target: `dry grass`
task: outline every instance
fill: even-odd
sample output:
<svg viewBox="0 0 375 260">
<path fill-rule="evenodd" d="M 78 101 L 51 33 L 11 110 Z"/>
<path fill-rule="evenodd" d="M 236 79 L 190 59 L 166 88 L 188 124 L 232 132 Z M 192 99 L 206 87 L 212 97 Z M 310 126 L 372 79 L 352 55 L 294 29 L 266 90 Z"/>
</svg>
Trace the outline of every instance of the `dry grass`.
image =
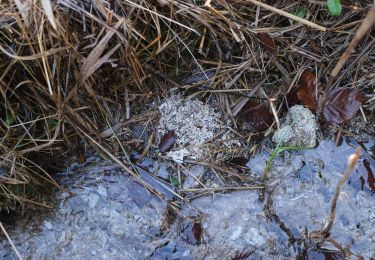
<svg viewBox="0 0 375 260">
<path fill-rule="evenodd" d="M 67 0 L 49 1 L 16 0 L 0 2 L 0 90 L 2 101 L 0 105 L 0 156 L 2 161 L 0 183 L 0 207 L 25 203 L 41 204 L 30 194 L 46 183 L 57 185 L 45 170 L 53 165 L 62 166 L 74 160 L 82 160 L 86 151 L 93 149 L 103 155 L 110 151 L 114 156 L 122 152 L 118 139 L 126 150 L 137 145 L 146 151 L 152 145 L 136 141 L 128 127 L 140 121 L 152 128 L 152 121 L 156 116 L 151 105 L 167 95 L 172 87 L 207 100 L 216 98 L 221 104 L 222 109 L 237 124 L 234 114 L 243 100 L 253 95 L 261 99 L 273 99 L 275 108 L 278 113 L 285 100 L 285 94 L 293 88 L 304 68 L 312 68 L 325 83 L 332 69 L 352 38 L 373 2 L 369 0 L 346 2 L 343 13 L 338 17 L 329 16 L 320 1 L 309 1 L 264 1 L 281 12 L 277 13 L 254 5 L 254 1 L 241 0 L 235 1 L 227 0 L 209 1 L 177 0 L 146 1 L 142 0 L 109 0 L 83 1 Z M 364 37 L 333 85 L 352 86 L 367 94 L 368 105 L 367 116 L 374 105 L 373 91 L 375 80 L 373 63 L 375 53 L 373 32 Z M 305 3 L 307 12 L 306 21 L 328 29 L 324 31 L 294 21 L 284 16 L 284 12 L 292 14 Z M 185 85 L 183 79 L 193 71 L 204 71 L 201 81 Z M 257 33 L 267 33 L 276 41 L 276 49 L 271 49 L 258 38 Z M 248 133 L 242 133 L 244 152 L 251 151 Z M 252 85 L 266 79 L 258 91 L 251 92 Z"/>
</svg>

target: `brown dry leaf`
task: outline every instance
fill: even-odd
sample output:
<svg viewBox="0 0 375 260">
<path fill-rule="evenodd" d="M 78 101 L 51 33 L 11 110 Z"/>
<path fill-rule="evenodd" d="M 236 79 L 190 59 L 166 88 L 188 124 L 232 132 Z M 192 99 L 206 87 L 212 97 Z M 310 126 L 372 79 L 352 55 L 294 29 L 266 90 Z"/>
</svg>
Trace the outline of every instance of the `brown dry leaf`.
<svg viewBox="0 0 375 260">
<path fill-rule="evenodd" d="M 371 168 L 371 164 L 369 160 L 365 159 L 363 160 L 363 164 L 367 171 L 368 177 L 367 176 L 367 181 L 369 189 L 373 192 L 375 192 L 375 177 L 373 172 Z"/>
<path fill-rule="evenodd" d="M 300 84 L 301 84 L 297 92 L 297 95 L 300 101 L 308 108 L 313 111 L 317 111 L 316 110 L 318 106 L 318 102 L 317 98 L 321 90 L 321 83 L 316 77 L 315 73 L 310 72 L 312 71 L 305 70 L 302 74 L 300 80 Z"/>
<path fill-rule="evenodd" d="M 108 30 L 106 34 L 98 43 L 88 56 L 82 66 L 79 77 L 79 85 L 80 85 L 86 80 L 105 62 L 113 53 L 120 46 L 116 45 L 112 50 L 108 52 L 108 54 L 104 56 L 103 56 L 101 60 L 100 57 L 106 48 L 109 41 L 113 36 L 115 32 L 125 20 L 121 19 L 116 24 L 113 29 L 115 30 Z"/>
<path fill-rule="evenodd" d="M 171 130 L 166 133 L 166 135 L 165 133 L 161 139 L 159 146 L 159 150 L 164 153 L 165 152 L 167 152 L 172 149 L 175 142 L 175 134 L 173 130 Z"/>
<path fill-rule="evenodd" d="M 245 157 L 235 157 L 225 162 L 226 166 L 232 167 L 236 169 L 240 169 L 246 167 L 247 162 L 248 164 L 249 159 Z"/>
<path fill-rule="evenodd" d="M 29 11 L 31 10 L 32 4 L 32 0 L 14 0 L 15 3 L 18 9 L 20 14 L 21 14 L 22 18 L 23 19 L 26 26 L 27 27 L 29 27 L 30 23 L 29 18 Z"/>
<path fill-rule="evenodd" d="M 271 37 L 266 33 L 257 33 L 256 36 L 259 41 L 263 44 L 265 48 L 272 52 L 276 51 L 277 47 L 275 42 L 273 38 Z"/>
<path fill-rule="evenodd" d="M 269 110 L 269 106 L 268 106 L 267 102 L 264 102 L 259 104 L 252 101 L 249 101 L 245 106 L 243 109 L 242 115 L 243 123 L 243 128 L 256 131 L 257 132 L 261 132 L 267 130 L 273 122 L 274 119 L 272 114 Z"/>
<path fill-rule="evenodd" d="M 337 88 L 332 91 L 328 94 L 327 100 L 324 107 L 323 114 L 326 121 L 332 123 L 336 123 L 338 124 L 351 119 L 361 106 L 362 102 L 362 96 L 356 89 L 348 88 Z"/>
<path fill-rule="evenodd" d="M 108 60 L 113 54 L 121 45 L 122 44 L 118 44 L 115 46 L 109 51 L 99 59 L 95 62 L 95 64 L 87 69 L 87 75 L 89 76 L 91 75 L 100 67 L 106 62 L 108 61 Z M 87 79 L 86 77 L 85 81 Z"/>
<path fill-rule="evenodd" d="M 297 94 L 298 91 L 300 86 L 299 86 L 292 88 L 286 95 L 287 103 L 289 107 L 297 104 L 301 104 L 301 102 Z"/>
<path fill-rule="evenodd" d="M 41 0 L 41 3 L 45 13 L 49 21 L 54 29 L 57 30 L 57 27 L 54 16 L 53 11 L 52 5 L 50 0 Z"/>
</svg>

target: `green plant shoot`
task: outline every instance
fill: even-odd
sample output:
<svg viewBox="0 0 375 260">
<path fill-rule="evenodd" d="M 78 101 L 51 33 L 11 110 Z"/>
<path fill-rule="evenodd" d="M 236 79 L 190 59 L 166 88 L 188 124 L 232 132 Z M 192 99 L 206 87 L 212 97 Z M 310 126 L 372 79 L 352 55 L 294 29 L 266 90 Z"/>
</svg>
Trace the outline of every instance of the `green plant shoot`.
<svg viewBox="0 0 375 260">
<path fill-rule="evenodd" d="M 303 147 L 291 146 L 279 147 L 279 146 L 275 148 L 275 149 L 268 160 L 267 161 L 266 166 L 262 174 L 262 179 L 265 179 L 269 170 L 271 167 L 273 160 L 281 153 L 287 150 L 302 150 L 309 149 L 309 147 Z"/>
<path fill-rule="evenodd" d="M 14 124 L 15 120 L 15 119 L 14 115 L 10 112 L 8 114 L 7 112 L 6 119 L 6 123 L 8 126 L 8 127 Z"/>
<path fill-rule="evenodd" d="M 327 0 L 327 5 L 329 14 L 333 16 L 337 16 L 341 14 L 342 9 L 341 2 L 340 0 Z"/>
<path fill-rule="evenodd" d="M 47 121 L 48 125 L 48 130 L 51 131 L 55 129 L 57 125 L 58 121 L 54 119 L 51 119 Z"/>
<path fill-rule="evenodd" d="M 300 7 L 299 7 L 296 12 L 295 15 L 301 18 L 304 18 L 306 14 L 306 10 L 304 6 Z"/>
</svg>

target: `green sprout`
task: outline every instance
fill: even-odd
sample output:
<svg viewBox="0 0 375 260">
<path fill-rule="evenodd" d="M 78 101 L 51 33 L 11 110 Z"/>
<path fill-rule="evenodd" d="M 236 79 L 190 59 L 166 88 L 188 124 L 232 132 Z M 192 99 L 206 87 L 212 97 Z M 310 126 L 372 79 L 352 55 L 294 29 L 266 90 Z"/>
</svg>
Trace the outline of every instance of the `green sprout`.
<svg viewBox="0 0 375 260">
<path fill-rule="evenodd" d="M 14 117 L 13 113 L 7 111 L 6 118 L 6 123 L 8 127 L 14 124 L 15 120 L 15 115 Z"/>
<path fill-rule="evenodd" d="M 310 147 L 306 147 L 288 146 L 277 146 L 273 152 L 270 157 L 267 161 L 266 166 L 262 174 L 262 179 L 265 179 L 274 159 L 280 154 L 285 151 L 297 150 L 301 150 L 310 149 Z"/>
<path fill-rule="evenodd" d="M 340 15 L 342 10 L 341 1 L 339 0 L 327 0 L 327 5 L 329 14 L 333 16 L 338 16 Z"/>
<path fill-rule="evenodd" d="M 179 180 L 177 176 L 171 176 L 170 179 L 170 183 L 173 184 L 171 185 L 175 187 L 179 187 Z"/>
<path fill-rule="evenodd" d="M 305 6 L 301 6 L 303 7 L 299 7 L 295 13 L 295 15 L 301 18 L 304 18 L 306 14 L 306 10 Z"/>
</svg>

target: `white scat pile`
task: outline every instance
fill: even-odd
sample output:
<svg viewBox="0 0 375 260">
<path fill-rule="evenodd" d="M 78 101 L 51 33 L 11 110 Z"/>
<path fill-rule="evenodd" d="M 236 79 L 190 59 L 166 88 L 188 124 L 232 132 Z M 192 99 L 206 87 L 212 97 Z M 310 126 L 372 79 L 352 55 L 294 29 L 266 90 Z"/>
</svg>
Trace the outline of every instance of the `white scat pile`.
<svg viewBox="0 0 375 260">
<path fill-rule="evenodd" d="M 312 148 L 316 145 L 317 131 L 318 128 L 314 114 L 312 114 L 310 110 L 300 105 L 296 105 L 291 107 L 281 128 L 277 131 L 275 133 L 272 140 L 279 145 L 283 146 L 287 145 L 290 146 L 305 147 Z"/>
<path fill-rule="evenodd" d="M 160 136 L 164 135 L 167 131 L 173 130 L 176 137 L 176 141 L 175 148 L 171 151 L 167 153 L 167 156 L 178 162 L 182 162 L 185 156 L 194 159 L 199 159 L 205 156 L 209 156 L 209 150 L 207 143 L 213 140 L 221 142 L 225 147 L 229 147 L 235 144 L 235 141 L 225 141 L 234 138 L 227 134 L 222 134 L 216 138 L 217 135 L 225 131 L 229 124 L 223 122 L 222 115 L 211 106 L 204 103 L 198 100 L 189 100 L 185 101 L 178 95 L 173 95 L 166 99 L 159 107 L 160 113 L 161 115 L 158 128 L 158 132 Z"/>
</svg>

